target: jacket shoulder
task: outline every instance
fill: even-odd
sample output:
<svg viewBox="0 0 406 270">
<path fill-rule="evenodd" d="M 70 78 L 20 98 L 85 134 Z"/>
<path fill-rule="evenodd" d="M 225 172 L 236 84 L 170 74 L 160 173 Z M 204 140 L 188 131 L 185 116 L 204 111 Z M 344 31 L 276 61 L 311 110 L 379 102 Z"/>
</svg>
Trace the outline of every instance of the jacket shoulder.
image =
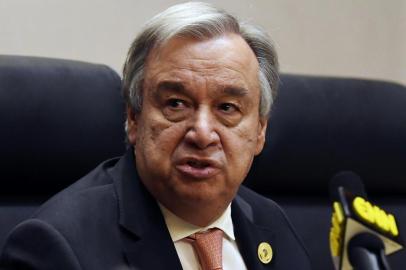
<svg viewBox="0 0 406 270">
<path fill-rule="evenodd" d="M 269 198 L 259 194 L 252 190 L 242 185 L 239 190 L 238 195 L 246 204 L 250 205 L 251 209 L 252 209 L 252 213 L 257 221 L 265 220 L 272 215 L 272 219 L 276 219 L 280 222 L 286 225 L 290 223 L 284 211 L 278 203 Z"/>
<path fill-rule="evenodd" d="M 50 266 L 63 270 L 66 269 L 77 270 L 81 269 L 78 259 L 65 237 L 49 224 L 37 219 L 30 219 L 21 223 L 15 227 L 9 236 L 0 258 L 0 263 L 1 269 L 50 269 Z M 44 254 L 47 254 L 47 260 L 43 260 Z"/>
<path fill-rule="evenodd" d="M 115 158 L 102 163 L 86 175 L 74 183 L 53 196 L 47 201 L 34 213 L 33 218 L 43 219 L 49 221 L 55 220 L 53 221 L 63 220 L 64 217 L 71 218 L 75 218 L 88 211 L 92 211 L 92 214 L 95 214 L 95 208 L 101 207 L 100 202 L 104 200 L 103 206 L 108 205 L 108 201 L 115 198 L 112 178 L 110 174 L 111 169 L 117 161 Z"/>
<path fill-rule="evenodd" d="M 16 226 L 7 237 L 0 259 L 0 265 L 6 267 L 5 269 L 51 269 L 100 269 L 99 264 L 110 264 L 121 263 L 122 258 L 114 251 L 119 250 L 120 244 L 118 221 L 118 203 L 113 181 L 112 171 L 117 161 L 116 159 L 104 162 L 88 174 L 70 186 L 55 195 L 41 206 L 37 212 L 29 219 Z M 98 260 L 88 259 L 89 249 Z M 44 254 L 48 254 L 47 260 L 43 260 Z"/>
</svg>

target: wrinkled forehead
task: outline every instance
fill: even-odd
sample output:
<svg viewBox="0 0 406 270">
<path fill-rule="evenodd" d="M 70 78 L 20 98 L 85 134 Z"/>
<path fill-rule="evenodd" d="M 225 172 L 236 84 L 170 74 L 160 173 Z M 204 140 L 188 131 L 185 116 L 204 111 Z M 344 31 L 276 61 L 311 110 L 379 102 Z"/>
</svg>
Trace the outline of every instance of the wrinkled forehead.
<svg viewBox="0 0 406 270">
<path fill-rule="evenodd" d="M 249 96 L 259 100 L 259 88 L 258 71 L 259 67 L 257 59 L 248 44 L 239 35 L 233 34 L 202 40 L 191 38 L 178 37 L 170 40 L 163 46 L 150 53 L 145 66 L 144 89 L 155 89 L 163 82 L 177 82 L 181 84 L 186 88 L 197 89 L 205 85 L 211 89 L 219 89 L 223 87 L 247 89 L 251 94 Z"/>
</svg>

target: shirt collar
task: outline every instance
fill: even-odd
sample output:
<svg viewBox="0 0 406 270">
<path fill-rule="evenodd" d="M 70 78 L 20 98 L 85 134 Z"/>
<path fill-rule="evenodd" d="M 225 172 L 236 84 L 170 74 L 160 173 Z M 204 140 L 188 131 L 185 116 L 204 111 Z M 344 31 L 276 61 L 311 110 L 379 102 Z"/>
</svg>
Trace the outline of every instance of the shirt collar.
<svg viewBox="0 0 406 270">
<path fill-rule="evenodd" d="M 201 231 L 205 231 L 212 228 L 218 228 L 222 230 L 228 238 L 234 241 L 235 239 L 232 221 L 231 216 L 231 204 L 229 204 L 227 208 L 219 218 L 212 223 L 205 227 L 200 227 L 189 223 L 177 216 L 158 202 L 158 204 L 164 217 L 166 224 L 173 242 L 178 241 L 190 235 Z"/>
</svg>

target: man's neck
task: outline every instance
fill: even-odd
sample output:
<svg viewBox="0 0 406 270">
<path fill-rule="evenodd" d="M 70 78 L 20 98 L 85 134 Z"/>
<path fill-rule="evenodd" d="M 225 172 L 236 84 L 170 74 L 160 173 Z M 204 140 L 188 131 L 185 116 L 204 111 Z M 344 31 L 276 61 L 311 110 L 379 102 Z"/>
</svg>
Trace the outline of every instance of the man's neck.
<svg viewBox="0 0 406 270">
<path fill-rule="evenodd" d="M 215 221 L 204 227 L 197 226 L 189 223 L 179 217 L 173 213 L 168 209 L 158 202 L 160 208 L 163 215 L 170 234 L 173 241 L 175 242 L 193 234 L 199 232 L 208 230 L 213 228 L 217 228 L 222 230 L 230 239 L 235 240 L 234 233 L 231 216 L 231 205 L 229 205 L 219 218 L 215 220 Z"/>
<path fill-rule="evenodd" d="M 199 227 L 205 227 L 212 223 L 220 217 L 225 211 L 230 204 L 230 203 L 225 204 L 220 206 L 207 204 L 202 205 L 198 204 L 196 206 L 192 205 L 188 205 L 182 204 L 178 202 L 170 203 L 165 204 L 164 202 L 159 202 L 167 209 L 180 218 L 189 223 Z"/>
</svg>

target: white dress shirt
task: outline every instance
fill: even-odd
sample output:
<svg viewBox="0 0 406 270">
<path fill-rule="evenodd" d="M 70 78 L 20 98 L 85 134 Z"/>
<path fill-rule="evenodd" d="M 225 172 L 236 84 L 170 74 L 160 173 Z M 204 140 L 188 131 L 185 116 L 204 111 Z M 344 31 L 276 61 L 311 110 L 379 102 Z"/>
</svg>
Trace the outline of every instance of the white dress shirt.
<svg viewBox="0 0 406 270">
<path fill-rule="evenodd" d="M 223 214 L 211 224 L 204 228 L 196 226 L 185 221 L 177 216 L 162 205 L 159 204 L 165 220 L 166 224 L 175 247 L 182 266 L 183 270 L 201 270 L 201 267 L 199 263 L 198 257 L 191 243 L 185 240 L 185 238 L 197 232 L 205 231 L 209 229 L 216 228 L 220 229 L 224 232 L 223 241 L 223 270 L 247 270 L 245 264 L 236 244 L 231 216 L 231 206 L 229 205 Z"/>
</svg>

